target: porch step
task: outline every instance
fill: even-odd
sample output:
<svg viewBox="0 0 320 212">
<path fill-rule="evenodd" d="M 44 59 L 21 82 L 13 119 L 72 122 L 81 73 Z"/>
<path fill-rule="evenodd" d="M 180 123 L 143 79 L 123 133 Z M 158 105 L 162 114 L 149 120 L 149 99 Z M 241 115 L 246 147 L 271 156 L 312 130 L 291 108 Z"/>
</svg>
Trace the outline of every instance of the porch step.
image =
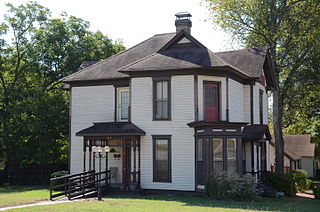
<svg viewBox="0 0 320 212">
<path fill-rule="evenodd" d="M 274 189 L 271 185 L 267 184 L 261 184 L 259 187 L 260 190 L 261 188 L 262 194 L 265 197 L 275 197 L 277 196 L 277 192 L 276 189 Z"/>
</svg>

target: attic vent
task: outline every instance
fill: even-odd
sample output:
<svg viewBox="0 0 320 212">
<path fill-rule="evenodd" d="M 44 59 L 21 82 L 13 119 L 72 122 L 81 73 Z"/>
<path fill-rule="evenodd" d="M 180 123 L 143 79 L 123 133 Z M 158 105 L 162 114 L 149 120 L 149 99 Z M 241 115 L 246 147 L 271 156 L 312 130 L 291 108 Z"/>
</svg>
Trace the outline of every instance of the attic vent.
<svg viewBox="0 0 320 212">
<path fill-rule="evenodd" d="M 191 41 L 185 37 L 184 37 L 176 44 L 187 44 L 191 43 Z"/>
</svg>

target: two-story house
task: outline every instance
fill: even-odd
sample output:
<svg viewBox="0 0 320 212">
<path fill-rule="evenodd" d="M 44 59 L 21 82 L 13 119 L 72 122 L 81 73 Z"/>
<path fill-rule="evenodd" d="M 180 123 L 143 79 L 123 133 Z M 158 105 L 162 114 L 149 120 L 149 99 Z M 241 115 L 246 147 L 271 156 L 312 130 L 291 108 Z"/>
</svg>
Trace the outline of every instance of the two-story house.
<svg viewBox="0 0 320 212">
<path fill-rule="evenodd" d="M 111 170 L 111 186 L 129 189 L 131 184 L 143 189 L 194 191 L 205 189 L 205 185 L 212 173 L 224 170 L 241 174 L 250 173 L 258 177 L 260 172 L 266 170 L 268 166 L 268 143 L 270 136 L 268 129 L 267 91 L 274 89 L 274 72 L 268 48 L 263 47 L 241 50 L 213 53 L 191 35 L 191 15 L 187 13 L 178 13 L 175 20 L 176 33 L 158 34 L 116 55 L 96 63 L 84 64 L 81 70 L 62 79 L 63 83 L 69 87 L 70 95 L 71 142 L 70 147 L 70 172 L 75 173 L 87 170 L 97 169 L 97 162 L 92 151 L 92 146 L 108 146 L 112 149 L 102 163 L 103 169 Z"/>
</svg>

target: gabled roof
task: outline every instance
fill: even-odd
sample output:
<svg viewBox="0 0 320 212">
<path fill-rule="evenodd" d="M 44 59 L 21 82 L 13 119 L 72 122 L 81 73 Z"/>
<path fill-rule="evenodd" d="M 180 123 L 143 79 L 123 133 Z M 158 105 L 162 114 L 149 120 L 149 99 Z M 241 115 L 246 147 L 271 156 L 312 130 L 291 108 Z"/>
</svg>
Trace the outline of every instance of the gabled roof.
<svg viewBox="0 0 320 212">
<path fill-rule="evenodd" d="M 100 123 L 96 123 L 92 126 L 82 130 L 76 133 L 76 136 L 113 136 L 128 135 L 130 136 L 135 135 L 144 136 L 145 132 L 141 129 L 132 123 L 130 122 L 102 122 Z"/>
<path fill-rule="evenodd" d="M 285 148 L 284 151 L 285 156 L 292 160 L 297 161 L 302 159 L 299 155 L 294 152 L 290 151 L 289 149 Z M 275 146 L 275 144 L 271 139 L 270 144 L 273 146 Z"/>
<path fill-rule="evenodd" d="M 242 140 L 245 141 L 257 141 L 261 140 L 265 138 L 268 140 L 271 140 L 271 135 L 269 131 L 268 125 L 256 124 L 252 125 L 249 125 L 245 126 L 243 130 L 243 135 L 244 133 Z"/>
<path fill-rule="evenodd" d="M 60 80 L 60 81 L 65 83 L 77 81 L 101 80 L 105 79 L 126 78 L 128 77 L 128 75 L 118 72 L 118 69 L 129 64 L 134 62 L 158 51 L 176 35 L 176 33 L 170 33 L 166 34 L 162 34 L 156 35 L 140 43 L 135 46 L 117 54 L 90 66 L 72 74 Z"/>
<path fill-rule="evenodd" d="M 244 79 L 253 78 L 259 79 L 262 68 L 264 69 L 268 87 L 274 88 L 274 82 L 273 71 L 268 54 L 268 49 L 263 47 L 244 50 L 225 52 L 213 53 L 188 33 L 182 30 L 178 34 L 172 33 L 156 35 L 129 49 L 85 68 L 60 80 L 62 82 L 67 83 L 83 81 L 91 81 L 113 79 L 126 78 L 131 74 L 136 72 L 149 71 L 177 70 L 194 69 L 219 69 L 225 71 L 230 71 L 236 73 Z"/>
<path fill-rule="evenodd" d="M 311 143 L 311 136 L 309 135 L 284 135 L 284 148 L 292 152 L 294 152 L 298 155 L 302 157 L 314 157 L 315 151 L 315 143 Z"/>
</svg>

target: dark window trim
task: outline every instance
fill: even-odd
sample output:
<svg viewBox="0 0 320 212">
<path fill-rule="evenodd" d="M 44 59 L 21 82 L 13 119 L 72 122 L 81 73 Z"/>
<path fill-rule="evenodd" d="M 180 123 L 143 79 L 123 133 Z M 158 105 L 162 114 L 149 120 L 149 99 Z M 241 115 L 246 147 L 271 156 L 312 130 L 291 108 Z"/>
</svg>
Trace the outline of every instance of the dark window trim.
<svg viewBox="0 0 320 212">
<path fill-rule="evenodd" d="M 152 78 L 153 82 L 153 100 L 152 98 L 153 106 L 153 121 L 171 121 L 171 77 L 166 76 L 162 76 L 160 77 L 154 77 Z M 161 81 L 165 81 L 168 82 L 168 102 L 168 118 L 160 118 L 162 119 L 156 118 L 156 83 Z"/>
<path fill-rule="evenodd" d="M 153 182 L 170 183 L 172 182 L 172 158 L 171 153 L 172 155 L 171 140 L 171 135 L 152 135 L 153 145 Z M 158 180 L 156 174 L 156 154 L 156 140 L 159 139 L 168 140 L 168 168 L 169 174 L 168 172 L 169 178 L 168 180 Z"/>
<path fill-rule="evenodd" d="M 263 107 L 264 109 L 263 104 L 263 92 L 264 94 L 263 90 L 259 89 L 259 118 L 260 124 L 263 124 Z"/>
<path fill-rule="evenodd" d="M 222 85 L 221 81 L 211 81 L 203 80 L 203 90 L 202 88 L 203 96 L 203 119 L 204 121 L 206 116 L 205 111 L 206 107 L 205 100 L 205 84 L 217 84 L 218 86 L 218 102 L 219 100 L 218 105 L 218 121 L 221 121 L 222 119 L 221 109 L 222 105 L 221 98 L 221 91 L 222 93 L 221 85 Z"/>
</svg>

